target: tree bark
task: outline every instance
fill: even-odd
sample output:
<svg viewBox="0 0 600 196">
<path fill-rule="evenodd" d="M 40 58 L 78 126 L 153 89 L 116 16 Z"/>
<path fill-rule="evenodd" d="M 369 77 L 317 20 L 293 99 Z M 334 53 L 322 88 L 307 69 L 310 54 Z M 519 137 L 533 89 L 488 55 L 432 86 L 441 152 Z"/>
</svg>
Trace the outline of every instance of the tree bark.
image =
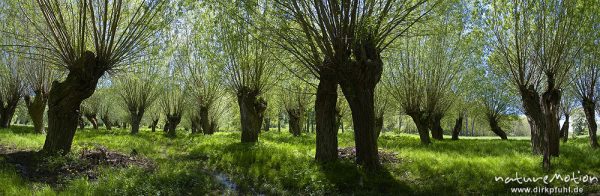
<svg viewBox="0 0 600 196">
<path fill-rule="evenodd" d="M 432 138 L 436 139 L 437 140 L 443 140 L 443 129 L 441 126 L 441 120 L 443 116 L 443 115 L 438 113 L 434 113 L 432 116 L 431 131 Z"/>
<path fill-rule="evenodd" d="M 81 102 L 85 99 L 91 96 L 94 92 L 99 78 L 105 73 L 105 64 L 96 60 L 95 55 L 91 52 L 87 51 L 74 65 L 69 67 L 69 73 L 63 82 L 54 81 L 49 94 L 48 107 L 48 133 L 42 151 L 53 154 L 67 154 L 71 149 L 72 142 L 76 129 L 79 116 Z"/>
<path fill-rule="evenodd" d="M 266 116 L 264 119 L 264 124 L 263 131 L 267 132 L 268 131 L 269 131 L 271 124 L 270 125 L 270 120 L 269 116 Z"/>
<path fill-rule="evenodd" d="M 459 135 L 462 127 L 463 117 L 462 115 L 459 115 L 455 122 L 455 125 L 452 131 L 452 140 L 457 140 L 459 139 Z"/>
<path fill-rule="evenodd" d="M 568 138 L 568 131 L 570 123 L 569 120 L 570 120 L 570 116 L 567 114 L 565 114 L 565 121 L 562 126 L 560 132 L 560 134 L 563 140 L 563 142 L 567 142 Z"/>
<path fill-rule="evenodd" d="M 301 131 L 303 128 L 303 119 L 304 113 L 298 108 L 290 108 L 292 109 L 287 109 L 287 111 L 289 119 L 289 128 L 290 134 L 291 132 L 293 136 L 299 136 L 301 135 Z"/>
<path fill-rule="evenodd" d="M 10 99 L 6 100 L 6 104 L 0 98 L 0 128 L 9 128 L 11 122 L 14 115 L 20 99 L 20 93 L 19 95 L 17 91 L 16 93 L 18 94 L 14 95 L 10 95 Z"/>
<path fill-rule="evenodd" d="M 383 69 L 383 62 L 373 40 L 367 38 L 356 45 L 353 51 L 353 55 L 356 60 L 351 60 L 351 62 L 339 65 L 339 83 L 351 109 L 353 122 L 357 159 L 357 163 L 362 165 L 366 168 L 372 169 L 379 166 L 379 160 L 377 142 L 375 130 L 375 122 L 374 99 L 375 89 L 380 80 Z"/>
<path fill-rule="evenodd" d="M 599 146 L 596 133 L 597 133 L 597 124 L 595 120 L 595 104 L 593 100 L 587 98 L 583 98 L 582 100 L 582 104 L 586 118 L 588 126 L 589 138 L 590 146 L 593 148 L 598 148 Z"/>
<path fill-rule="evenodd" d="M 191 132 L 192 134 L 196 134 L 198 130 L 198 124 L 199 118 L 198 118 L 195 116 L 191 116 L 190 118 Z"/>
<path fill-rule="evenodd" d="M 112 124 L 111 124 L 109 115 L 106 113 L 102 115 L 101 114 L 101 119 L 105 126 L 107 130 L 112 130 Z"/>
<path fill-rule="evenodd" d="M 338 150 L 337 129 L 338 129 L 336 121 L 336 105 L 338 97 L 337 92 L 337 86 L 338 84 L 336 78 L 327 71 L 329 70 L 322 70 L 320 74 L 320 80 L 317 89 L 315 104 L 316 124 L 316 150 L 315 159 L 319 162 L 327 162 L 336 161 L 338 158 Z"/>
<path fill-rule="evenodd" d="M 166 133 L 167 137 L 176 137 L 176 129 L 181 120 L 181 114 L 166 114 L 168 123 L 166 125 L 167 128 Z"/>
<path fill-rule="evenodd" d="M 431 144 L 431 142 L 428 131 L 428 124 L 429 120 L 427 118 L 424 114 L 424 112 L 410 111 L 406 113 L 413 119 L 413 120 L 417 128 L 419 135 L 421 143 L 426 145 Z"/>
<path fill-rule="evenodd" d="M 39 93 L 35 93 L 38 94 L 34 97 L 33 101 L 30 96 L 25 96 L 25 98 L 24 99 L 27 107 L 28 113 L 32 120 L 34 127 L 35 132 L 40 134 L 45 133 L 44 118 L 43 118 L 48 98 L 48 94 Z"/>
<path fill-rule="evenodd" d="M 201 126 L 203 134 L 208 135 L 210 135 L 214 133 L 214 132 L 211 128 L 211 126 L 209 116 L 209 107 L 207 106 L 201 106 L 199 112 L 200 121 L 199 125 Z"/>
<path fill-rule="evenodd" d="M 145 110 L 144 108 L 140 108 L 132 107 L 133 108 L 129 108 L 131 125 L 131 134 L 135 134 L 139 133 L 139 130 L 142 119 L 145 112 Z"/>
<path fill-rule="evenodd" d="M 159 119 L 154 119 L 152 122 L 151 127 L 151 131 L 154 132 L 156 131 L 157 126 Z"/>
<path fill-rule="evenodd" d="M 98 130 L 99 126 L 98 128 L 98 123 L 97 119 L 96 114 L 88 113 L 90 114 L 85 114 L 84 116 L 90 123 L 91 124 L 92 124 L 93 129 Z"/>
<path fill-rule="evenodd" d="M 505 132 L 503 131 L 499 125 L 498 120 L 496 117 L 492 116 L 488 116 L 488 119 L 490 127 L 493 133 L 494 133 L 498 136 L 503 140 L 507 140 L 507 136 Z"/>
<path fill-rule="evenodd" d="M 242 129 L 242 133 L 241 142 L 245 143 L 248 142 L 253 143 L 258 142 L 258 138 L 267 104 L 264 99 L 258 97 L 258 91 L 246 88 L 238 89 L 237 95 L 240 112 L 241 125 Z"/>
<path fill-rule="evenodd" d="M 535 154 L 542 154 L 544 150 L 543 139 L 542 131 L 545 130 L 545 121 L 543 117 L 542 110 L 540 104 L 540 99 L 538 94 L 536 90 L 531 86 L 528 88 L 522 85 L 519 89 L 523 102 L 523 107 L 529 123 L 530 125 L 531 136 L 532 152 Z"/>
</svg>

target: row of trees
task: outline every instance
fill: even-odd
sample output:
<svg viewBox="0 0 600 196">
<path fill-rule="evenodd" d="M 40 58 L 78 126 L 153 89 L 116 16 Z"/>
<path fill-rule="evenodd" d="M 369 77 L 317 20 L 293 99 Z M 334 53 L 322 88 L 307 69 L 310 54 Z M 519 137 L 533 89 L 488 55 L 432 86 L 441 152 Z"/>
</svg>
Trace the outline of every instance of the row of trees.
<svg viewBox="0 0 600 196">
<path fill-rule="evenodd" d="M 38 132 L 44 132 L 43 113 L 47 103 L 48 130 L 43 152 L 65 153 L 69 151 L 78 122 L 85 117 L 96 129 L 100 120 L 110 129 L 115 108 L 124 108 L 133 134 L 138 133 L 145 115 L 152 130 L 156 129 L 162 115 L 166 134 L 173 137 L 182 120 L 189 121 L 191 131 L 212 134 L 217 130 L 224 114 L 239 114 L 242 142 L 257 142 L 264 121 L 270 122 L 268 112 L 280 105 L 289 118 L 290 132 L 298 136 L 309 118 L 305 118 L 308 107 L 313 106 L 316 129 L 316 160 L 320 162 L 336 161 L 338 157 L 337 133 L 345 117 L 351 117 L 358 163 L 374 169 L 379 165 L 377 141 L 386 117 L 394 106 L 412 118 L 423 144 L 431 144 L 430 136 L 438 140 L 444 139 L 443 118 L 454 120 L 451 139 L 457 139 L 472 105 L 478 105 L 491 130 L 502 139 L 508 139 L 501 126 L 508 116 L 524 113 L 530 122 L 533 152 L 543 154 L 545 168 L 550 168 L 550 156 L 558 156 L 560 137 L 567 138 L 567 131 L 559 126 L 561 112 L 568 120 L 575 98 L 580 101 L 587 117 L 591 146 L 597 148 L 595 114 L 598 73 L 597 44 L 598 5 L 592 1 L 505 1 L 477 2 L 420 0 L 416 1 L 384 0 L 299 1 L 293 0 L 258 1 L 209 1 L 168 4 L 160 0 L 147 0 L 138 2 L 81 0 L 75 1 L 38 0 L 15 3 L 3 1 L 3 20 L 14 19 L 14 24 L 6 23 L 3 34 L 3 63 L 0 97 L 0 122 L 7 127 L 22 94 Z M 230 104 L 237 100 L 237 112 L 231 112 Z M 563 89 L 572 89 L 572 96 L 563 95 Z M 515 104 L 517 95 L 521 97 L 522 105 Z M 5 10 L 22 10 L 19 14 Z"/>
</svg>

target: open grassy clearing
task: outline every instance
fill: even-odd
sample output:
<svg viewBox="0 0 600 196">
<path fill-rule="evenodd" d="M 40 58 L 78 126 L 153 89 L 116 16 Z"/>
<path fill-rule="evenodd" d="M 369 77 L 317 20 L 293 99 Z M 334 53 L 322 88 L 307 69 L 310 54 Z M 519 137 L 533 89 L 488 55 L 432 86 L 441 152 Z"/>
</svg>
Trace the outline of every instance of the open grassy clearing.
<svg viewBox="0 0 600 196">
<path fill-rule="evenodd" d="M 87 129 L 76 133 L 73 154 L 69 157 L 77 157 L 77 153 L 84 149 L 100 145 L 127 155 L 134 150 L 140 155 L 155 161 L 157 167 L 152 171 L 147 171 L 136 166 L 121 168 L 100 167 L 97 179 L 88 180 L 83 175 L 58 185 L 31 182 L 20 177 L 14 164 L 7 163 L 5 158 L 0 158 L 0 181 L 3 185 L 0 191 L 3 195 L 59 194 L 152 195 L 221 194 L 225 193 L 266 194 L 349 194 L 399 193 L 430 194 L 440 192 L 462 194 L 491 193 L 508 193 L 510 187 L 528 187 L 543 186 L 542 183 L 519 185 L 515 183 L 506 184 L 494 181 L 495 176 L 514 176 L 516 171 L 522 176 L 543 176 L 540 157 L 531 155 L 529 141 L 525 140 L 468 139 L 457 141 L 439 141 L 429 146 L 420 145 L 417 136 L 402 134 L 386 133 L 380 137 L 379 144 L 383 151 L 397 153 L 398 162 L 384 163 L 384 171 L 366 172 L 348 160 L 320 166 L 313 161 L 314 151 L 314 134 L 295 137 L 288 133 L 272 131 L 261 134 L 260 142 L 254 145 L 238 143 L 239 132 L 220 132 L 212 136 L 180 134 L 174 139 L 164 137 L 163 133 L 144 130 L 138 135 L 132 136 L 126 130 L 96 131 Z M 592 176 L 600 176 L 600 152 L 590 150 L 585 137 L 569 141 L 561 147 L 562 155 L 554 160 L 556 169 L 552 173 L 568 174 L 579 171 Z M 40 150 L 45 136 L 32 133 L 30 126 L 0 130 L 0 146 L 27 150 Z M 568 184 L 553 182 L 550 186 L 572 186 L 583 187 L 586 192 L 600 192 L 599 184 Z M 347 132 L 339 136 L 340 148 L 353 146 L 353 136 Z"/>
</svg>

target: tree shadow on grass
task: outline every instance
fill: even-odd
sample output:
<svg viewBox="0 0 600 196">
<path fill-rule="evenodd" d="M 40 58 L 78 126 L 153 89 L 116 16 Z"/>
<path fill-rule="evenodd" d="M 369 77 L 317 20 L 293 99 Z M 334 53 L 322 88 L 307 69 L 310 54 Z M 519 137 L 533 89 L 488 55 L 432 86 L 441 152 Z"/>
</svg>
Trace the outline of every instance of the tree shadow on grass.
<svg viewBox="0 0 600 196">
<path fill-rule="evenodd" d="M 397 195 L 401 194 L 402 195 L 413 194 L 414 192 L 408 185 L 395 179 L 391 173 L 383 166 L 378 169 L 372 170 L 366 170 L 355 164 L 354 162 L 342 160 L 342 161 L 320 164 L 320 169 L 325 175 L 328 180 L 333 183 L 337 190 L 337 193 L 345 195 Z"/>
</svg>

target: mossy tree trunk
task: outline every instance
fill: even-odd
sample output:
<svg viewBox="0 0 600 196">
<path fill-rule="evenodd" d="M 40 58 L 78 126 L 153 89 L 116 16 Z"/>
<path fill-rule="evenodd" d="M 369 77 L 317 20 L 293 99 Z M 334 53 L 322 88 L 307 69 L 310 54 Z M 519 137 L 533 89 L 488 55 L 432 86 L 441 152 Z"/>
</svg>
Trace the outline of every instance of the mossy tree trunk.
<svg viewBox="0 0 600 196">
<path fill-rule="evenodd" d="M 91 52 L 87 51 L 73 66 L 69 67 L 69 73 L 63 82 L 53 81 L 51 89 L 49 93 L 48 106 L 48 131 L 42 151 L 53 154 L 59 153 L 64 154 L 70 152 L 73 139 L 77 126 L 80 115 L 80 105 L 83 100 L 91 96 L 94 92 L 99 79 L 105 72 L 106 68 L 105 63 L 97 61 L 95 55 Z"/>
<path fill-rule="evenodd" d="M 27 107 L 28 113 L 32 120 L 34 127 L 35 132 L 40 134 L 45 133 L 44 116 L 44 114 L 46 106 L 48 99 L 48 95 L 43 93 L 40 93 L 36 92 L 37 95 L 32 100 L 30 96 L 25 96 L 25 98 L 24 99 Z"/>
<path fill-rule="evenodd" d="M 240 117 L 241 121 L 242 133 L 241 142 L 245 143 L 249 142 L 250 143 L 258 142 L 258 137 L 260 132 L 265 110 L 266 110 L 267 104 L 264 99 L 257 97 L 259 96 L 256 90 L 245 88 L 241 88 L 237 93 L 238 103 L 240 111 Z"/>
<path fill-rule="evenodd" d="M 142 119 L 145 112 L 145 109 L 141 107 L 139 108 L 132 107 L 134 108 L 129 108 L 131 125 L 131 134 L 135 134 L 139 133 L 139 130 Z"/>
<path fill-rule="evenodd" d="M 0 99 L 0 128 L 9 128 L 11 122 L 14 115 L 20 99 L 20 95 L 18 91 L 13 95 L 12 94 L 8 100 L 4 100 Z"/>
<path fill-rule="evenodd" d="M 376 135 L 375 130 L 375 115 L 374 98 L 376 85 L 379 83 L 383 69 L 383 62 L 371 39 L 366 39 L 357 45 L 353 52 L 357 60 L 341 65 L 338 77 L 342 91 L 348 102 L 352 113 L 357 159 L 357 163 L 369 168 L 374 168 L 379 166 L 379 160 Z"/>
</svg>

